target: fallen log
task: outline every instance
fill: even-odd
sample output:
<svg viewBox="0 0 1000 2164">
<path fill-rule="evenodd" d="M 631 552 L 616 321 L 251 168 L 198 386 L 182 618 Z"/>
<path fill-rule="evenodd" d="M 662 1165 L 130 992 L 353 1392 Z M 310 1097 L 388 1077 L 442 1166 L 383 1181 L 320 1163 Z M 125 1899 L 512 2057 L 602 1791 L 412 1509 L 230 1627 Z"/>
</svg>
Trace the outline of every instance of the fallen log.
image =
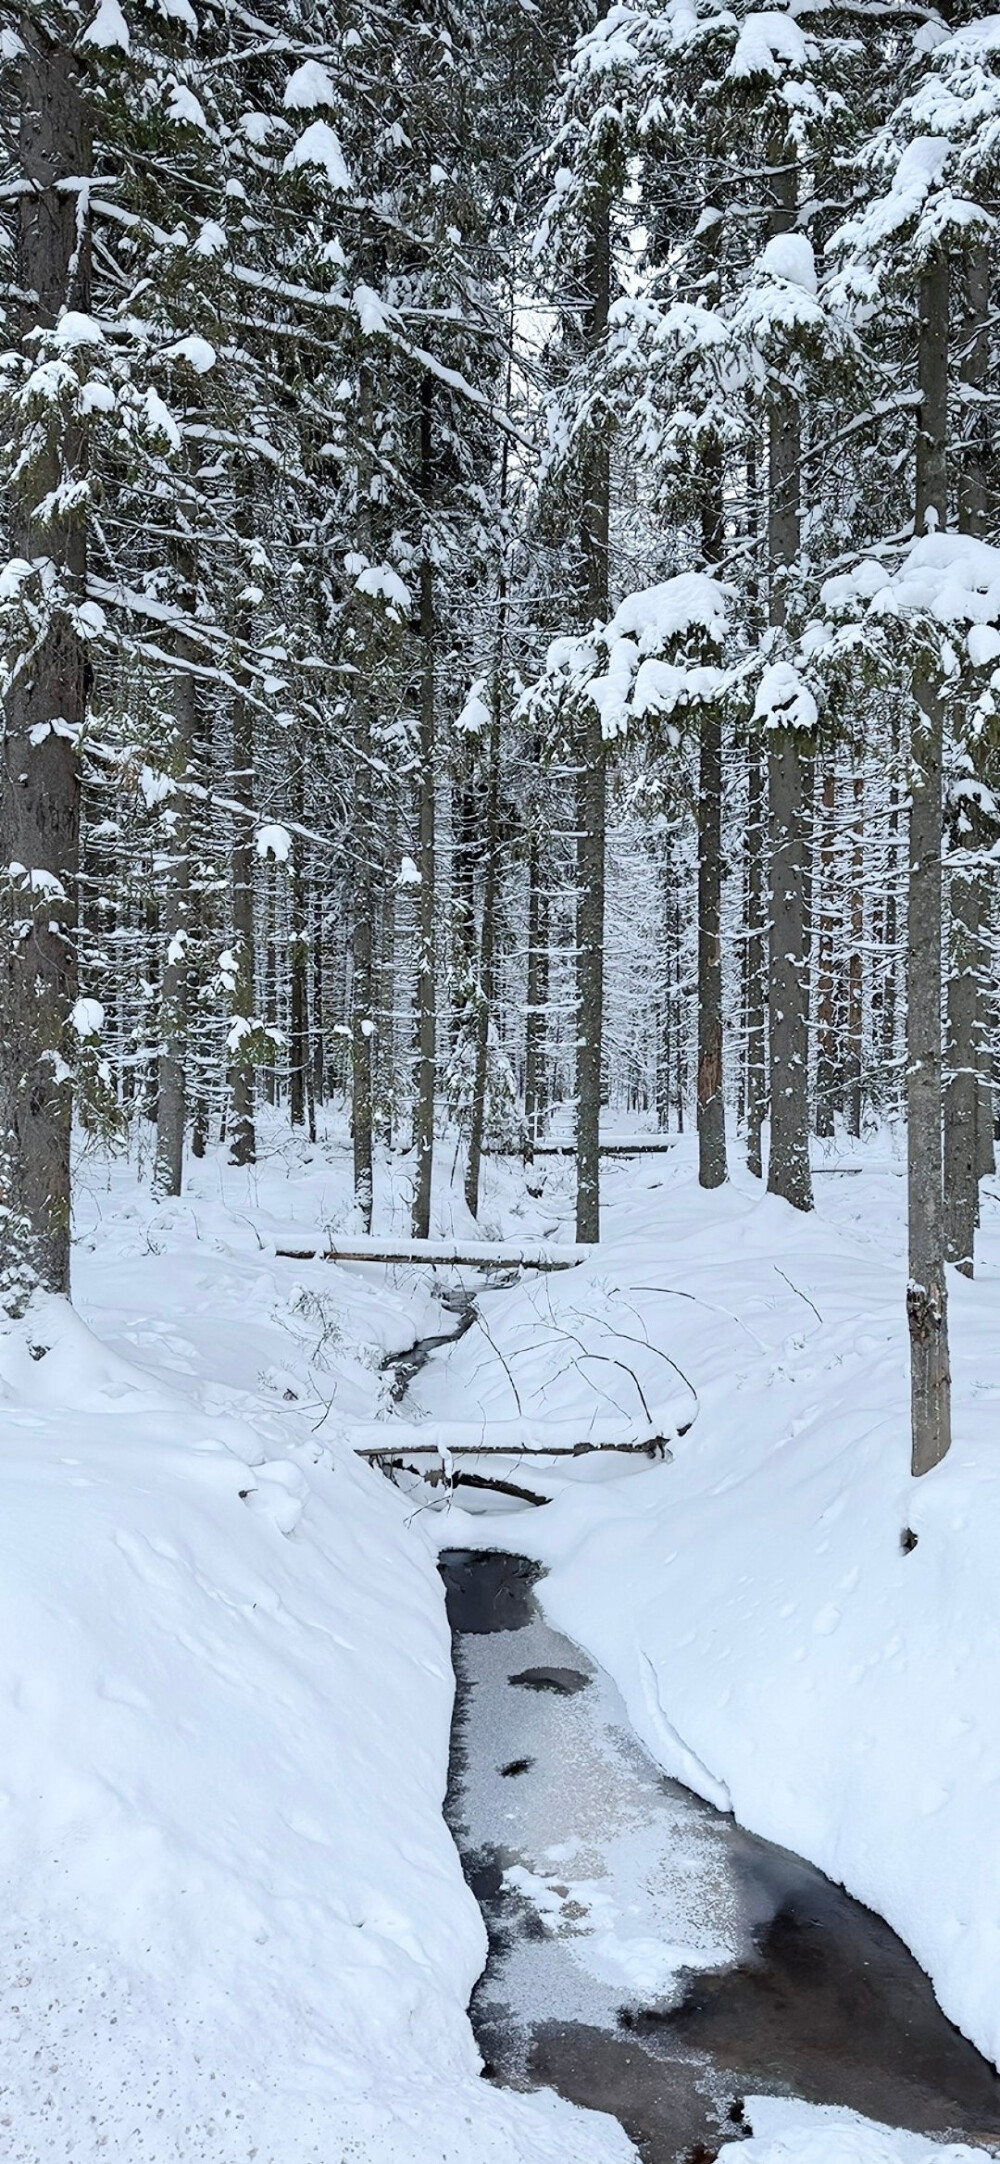
<svg viewBox="0 0 1000 2164">
<path fill-rule="evenodd" d="M 437 1443 L 393 1445 L 354 1445 L 355 1453 L 368 1461 L 401 1465 L 406 1457 L 431 1456 L 441 1460 L 461 1456 L 492 1456 L 514 1458 L 574 1458 L 593 1453 L 643 1453 L 652 1458 L 670 1456 L 670 1445 L 666 1437 L 650 1436 L 641 1440 L 613 1441 L 581 1441 L 574 1444 L 530 1444 L 457 1442 L 443 1446 Z M 673 1431 L 679 1437 L 687 1433 L 687 1426 Z"/>
<path fill-rule="evenodd" d="M 533 1246 L 515 1242 L 492 1242 L 429 1240 L 396 1240 L 374 1236 L 367 1240 L 359 1237 L 324 1248 L 275 1247 L 277 1257 L 302 1261 L 318 1259 L 330 1262 L 448 1266 L 506 1269 L 515 1268 L 554 1271 L 576 1268 L 594 1252 L 589 1245 L 563 1245 L 543 1243 Z"/>
<path fill-rule="evenodd" d="M 460 1487 L 499 1493 L 535 1506 L 543 1506 L 551 1499 L 547 1496 L 497 1475 L 489 1476 L 458 1470 L 448 1479 L 442 1470 L 438 1472 L 422 1473 L 420 1469 L 402 1462 L 394 1461 L 389 1470 L 401 1470 L 410 1472 L 432 1486 L 445 1481 L 450 1490 Z"/>
<path fill-rule="evenodd" d="M 676 1138 L 670 1140 L 654 1141 L 638 1140 L 634 1141 L 622 1140 L 602 1142 L 599 1146 L 599 1155 L 629 1157 L 652 1154 L 664 1154 L 677 1146 Z M 576 1143 L 534 1143 L 531 1152 L 532 1157 L 553 1155 L 576 1156 Z"/>
</svg>

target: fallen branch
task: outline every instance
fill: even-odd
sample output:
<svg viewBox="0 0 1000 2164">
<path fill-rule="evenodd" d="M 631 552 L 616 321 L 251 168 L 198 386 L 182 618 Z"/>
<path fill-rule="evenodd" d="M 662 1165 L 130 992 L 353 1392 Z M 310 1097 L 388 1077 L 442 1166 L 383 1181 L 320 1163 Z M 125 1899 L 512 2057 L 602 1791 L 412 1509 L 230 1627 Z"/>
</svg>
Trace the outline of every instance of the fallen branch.
<svg viewBox="0 0 1000 2164">
<path fill-rule="evenodd" d="M 651 1154 L 664 1154 L 677 1146 L 676 1140 L 664 1141 L 621 1140 L 604 1142 L 599 1145 L 599 1154 L 603 1156 L 628 1157 Z M 576 1143 L 537 1143 L 532 1146 L 532 1157 L 551 1155 L 576 1156 Z"/>
<path fill-rule="evenodd" d="M 417 1467 L 394 1461 L 391 1470 L 405 1470 L 423 1479 L 430 1485 L 437 1485 L 443 1480 L 450 1490 L 460 1486 L 499 1493 L 538 1507 L 547 1504 L 550 1498 L 499 1476 L 488 1476 L 457 1470 L 449 1479 L 443 1468 L 437 1472 L 424 1473 Z"/>
<path fill-rule="evenodd" d="M 443 1447 L 438 1443 L 395 1445 L 354 1445 L 355 1453 L 370 1461 L 403 1465 L 404 1456 L 431 1456 L 441 1459 L 465 1455 L 554 1458 L 578 1457 L 594 1453 L 644 1453 L 650 1458 L 670 1455 L 669 1439 L 662 1436 L 650 1436 L 639 1440 L 617 1441 L 583 1441 L 570 1445 L 545 1445 L 517 1443 L 487 1444 L 480 1442 L 451 1443 Z M 673 1432 L 679 1438 L 688 1432 L 689 1423 Z"/>
<path fill-rule="evenodd" d="M 515 1242 L 465 1242 L 441 1240 L 396 1240 L 374 1237 L 370 1240 L 354 1239 L 348 1244 L 334 1244 L 327 1248 L 275 1248 L 277 1257 L 299 1261 L 318 1260 L 334 1262 L 535 1269 L 542 1271 L 556 1271 L 576 1268 L 594 1252 L 589 1245 L 545 1245 L 527 1247 Z"/>
</svg>

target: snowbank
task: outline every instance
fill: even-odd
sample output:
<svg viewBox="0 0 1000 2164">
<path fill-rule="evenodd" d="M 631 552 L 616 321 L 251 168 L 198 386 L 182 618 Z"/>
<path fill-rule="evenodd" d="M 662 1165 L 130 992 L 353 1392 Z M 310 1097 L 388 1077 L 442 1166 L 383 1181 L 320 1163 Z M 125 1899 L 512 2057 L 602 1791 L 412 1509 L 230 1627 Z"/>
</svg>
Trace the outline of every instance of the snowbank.
<svg viewBox="0 0 1000 2164">
<path fill-rule="evenodd" d="M 0 1963 L 0 2123 L 11 2164 L 134 2157 L 146 2164 L 214 2163 L 495 2164 L 574 2158 L 613 2164 L 634 2154 L 617 2125 L 545 2097 L 509 2097 L 484 2084 L 464 2007 L 485 1952 L 482 1925 L 442 1819 L 452 1692 L 448 1637 L 433 1553 L 404 1499 L 335 1440 L 350 1412 L 373 1412 L 384 1394 L 380 1355 L 441 1321 L 426 1285 L 268 1258 L 253 1215 L 324 1223 L 332 1176 L 321 1160 L 290 1183 L 282 1164 L 239 1175 L 206 1161 L 194 1201 L 156 1210 L 124 1181 L 85 1168 L 79 1284 L 85 1320 L 55 1301 L 0 1340 L 0 1868 L 5 1925 Z"/>
<path fill-rule="evenodd" d="M 846 2109 L 809 2105 L 783 2098 L 750 2096 L 744 2102 L 745 2117 L 752 2129 L 752 2140 L 726 2144 L 719 2153 L 718 2164 L 973 2164 L 983 2152 L 964 2144 L 942 2144 L 917 2134 L 883 2126 Z"/>
<path fill-rule="evenodd" d="M 1000 1396 L 1000 1213 L 990 1200 L 977 1282 L 956 1281 L 951 1295 L 956 1443 L 945 1465 L 917 1485 L 909 1479 L 902 1176 L 882 1149 L 882 1165 L 818 1179 L 819 1209 L 805 1218 L 740 1177 L 713 1196 L 698 1190 L 681 1156 L 608 1171 L 606 1237 L 598 1260 L 543 1286 L 527 1282 L 486 1302 L 489 1338 L 473 1330 L 449 1358 L 448 1393 L 492 1418 L 512 1413 L 515 1389 L 523 1418 L 566 1420 L 648 1405 L 677 1421 L 686 1388 L 690 1431 L 673 1442 L 673 1462 L 637 1471 L 587 1459 L 549 1508 L 503 1523 L 449 1513 L 446 1539 L 514 1545 L 550 1566 L 540 1594 L 547 1616 L 606 1666 L 620 1687 L 635 1727 L 663 1766 L 756 1831 L 805 1855 L 890 1921 L 929 1972 L 944 2009 L 993 2060 L 1000 2059 L 1000 1732 L 995 1716 L 1000 1697 L 1000 1468 L 995 1413 Z M 431 1415 L 442 1409 L 430 1375 L 417 1386 Z"/>
</svg>

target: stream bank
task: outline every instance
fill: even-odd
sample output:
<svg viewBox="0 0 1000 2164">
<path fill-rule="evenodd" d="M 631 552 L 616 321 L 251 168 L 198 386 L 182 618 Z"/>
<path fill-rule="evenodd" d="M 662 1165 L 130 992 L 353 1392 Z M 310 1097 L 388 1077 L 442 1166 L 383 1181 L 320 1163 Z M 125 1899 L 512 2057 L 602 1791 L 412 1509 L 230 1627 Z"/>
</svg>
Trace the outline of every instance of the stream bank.
<svg viewBox="0 0 1000 2164">
<path fill-rule="evenodd" d="M 1000 2078 L 944 2016 L 920 1967 L 888 1926 L 801 1859 L 756 1837 L 661 1773 L 635 1738 L 614 1684 L 579 1649 L 545 1623 L 534 1595 L 539 1566 L 507 1553 L 451 1550 L 441 1555 L 458 1684 L 446 1815 L 486 1922 L 491 1952 L 469 2010 L 489 2079 L 518 2088 L 549 2086 L 571 2101 L 615 2114 L 649 2164 L 706 2159 L 742 2129 L 742 2096 L 760 2091 L 847 2106 L 892 2125 L 1000 2146 Z"/>
</svg>

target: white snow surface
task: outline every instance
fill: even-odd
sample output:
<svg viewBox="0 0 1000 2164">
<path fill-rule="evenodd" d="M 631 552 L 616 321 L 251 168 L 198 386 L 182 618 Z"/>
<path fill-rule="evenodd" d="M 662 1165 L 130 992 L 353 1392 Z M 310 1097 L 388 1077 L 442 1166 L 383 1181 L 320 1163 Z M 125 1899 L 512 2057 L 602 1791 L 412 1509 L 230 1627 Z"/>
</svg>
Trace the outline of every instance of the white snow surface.
<svg viewBox="0 0 1000 2164">
<path fill-rule="evenodd" d="M 345 1184 L 319 1152 L 310 1167 L 294 1151 L 241 1174 L 207 1158 L 183 1201 L 155 1208 L 124 1170 L 81 1167 L 75 1311 L 51 1300 L 0 1339 L 0 1867 L 5 1928 L 0 1963 L 0 2148 L 8 2164 L 87 2164 L 127 2156 L 151 2164 L 370 2164 L 624 2163 L 634 2152 L 616 2123 L 544 2096 L 508 2096 L 483 2083 L 464 2007 L 484 1954 L 484 1931 L 442 1817 L 453 1682 L 435 1554 L 405 1499 L 330 1434 L 327 1412 L 370 1414 L 385 1395 L 381 1355 L 442 1324 L 425 1275 L 278 1262 L 261 1247 L 273 1226 L 313 1228 L 344 1212 Z"/>
<path fill-rule="evenodd" d="M 130 49 L 130 35 L 127 23 L 117 0 L 100 0 L 100 4 L 93 20 L 81 37 L 81 43 L 105 50 L 116 48 L 128 53 Z"/>
<path fill-rule="evenodd" d="M 284 160 L 284 171 L 290 171 L 303 167 L 318 167 L 324 171 L 331 190 L 342 192 L 348 190 L 351 184 L 350 175 L 337 134 L 327 121 L 316 120 L 308 126 Z"/>
<path fill-rule="evenodd" d="M 991 2059 L 1000 2059 L 1000 1735 L 994 1713 L 1000 1698 L 1000 1468 L 995 1443 L 1000 1384 L 1000 1220 L 995 1189 L 988 1198 L 976 1283 L 955 1279 L 951 1292 L 954 1446 L 945 1464 L 918 1483 L 909 1474 L 903 1163 L 882 1142 L 878 1159 L 852 1145 L 851 1172 L 820 1171 L 816 1214 L 800 1215 L 739 1174 L 714 1196 L 697 1189 L 686 1152 L 605 1167 L 605 1236 L 598 1256 L 577 1270 L 488 1296 L 485 1333 L 474 1328 L 453 1350 L 442 1373 L 426 1370 L 410 1393 L 433 1417 L 458 1398 L 467 1420 L 511 1417 L 564 1424 L 616 1409 L 672 1438 L 672 1463 L 585 1457 L 563 1482 L 545 1476 L 552 1503 L 503 1525 L 450 1508 L 441 1538 L 513 1546 L 550 1566 L 539 1593 L 547 1618 L 602 1664 L 618 1685 L 636 1730 L 667 1772 L 732 1809 L 745 1826 L 806 1856 L 888 1920 L 930 1974 L 943 2009 Z"/>
<path fill-rule="evenodd" d="M 453 1685 L 436 1546 L 506 1545 L 545 1561 L 544 1609 L 616 1682 L 635 1728 L 662 1766 L 760 1832 L 807 1855 L 887 1917 L 928 1969 L 947 2013 L 992 2057 L 1000 2054 L 1000 1802 L 997 1401 L 1000 1397 L 1000 1210 L 989 1182 L 977 1280 L 952 1284 L 955 1448 L 919 1485 L 908 1479 L 902 1165 L 888 1140 L 823 1158 L 814 1217 L 793 1213 L 740 1173 L 713 1195 L 696 1188 L 686 1141 L 664 1156 L 605 1161 L 605 1242 L 579 1267 L 485 1294 L 478 1326 L 416 1378 L 399 1424 L 450 1418 L 651 1426 L 672 1439 L 667 1462 L 597 1455 L 529 1474 L 556 1496 L 547 1510 L 477 1516 L 396 1490 L 350 1447 L 375 1417 L 393 1421 L 382 1357 L 443 1326 L 427 1270 L 284 1260 L 274 1252 L 355 1230 L 346 1137 L 293 1144 L 265 1124 L 262 1163 L 238 1172 L 210 1152 L 179 1201 L 155 1206 L 130 1167 L 80 1164 L 74 1311 L 53 1301 L 0 1338 L 0 1857 L 5 1915 L 0 2033 L 0 2145 L 12 2164 L 132 2157 L 157 2164 L 622 2164 L 635 2153 L 615 2121 L 482 2082 L 464 2007 L 485 1953 L 483 1928 L 441 1816 Z M 728 2164 L 930 2164 L 930 2144 L 842 2113 L 752 2099 L 753 2139 Z M 519 1167 L 487 1162 L 481 1236 L 570 1242 L 571 1162 L 539 1159 L 529 1196 Z M 410 1202 L 405 1176 L 378 1164 L 375 1225 L 403 1232 Z M 433 1231 L 468 1239 L 471 1221 L 442 1185 Z"/>
<path fill-rule="evenodd" d="M 744 2100 L 744 2113 L 753 2131 L 753 2139 L 725 2144 L 719 2153 L 718 2164 L 970 2164 L 984 2152 L 962 2143 L 945 2144 L 911 2132 L 890 2128 L 847 2109 L 830 2106 L 812 2106 L 790 2099 L 751 2095 Z"/>
</svg>

